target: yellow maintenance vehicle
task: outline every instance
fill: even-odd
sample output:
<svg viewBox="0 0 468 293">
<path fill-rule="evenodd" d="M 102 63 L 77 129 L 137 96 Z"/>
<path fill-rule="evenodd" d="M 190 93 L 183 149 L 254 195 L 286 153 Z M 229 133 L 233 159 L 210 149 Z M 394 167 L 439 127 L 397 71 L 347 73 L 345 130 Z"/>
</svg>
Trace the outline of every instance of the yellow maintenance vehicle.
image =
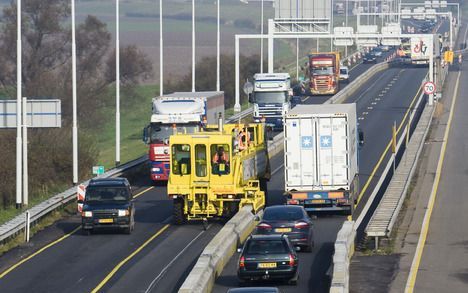
<svg viewBox="0 0 468 293">
<path fill-rule="evenodd" d="M 270 175 L 270 168 L 267 145 L 267 141 L 264 123 L 256 124 L 229 124 L 223 125 L 221 118 L 217 126 L 207 126 L 202 131 L 195 133 L 176 133 L 169 138 L 170 150 L 170 174 L 167 188 L 169 197 L 173 199 L 173 219 L 176 224 L 182 224 L 189 220 L 205 220 L 215 217 L 232 217 L 243 205 L 252 205 L 254 212 L 256 212 L 265 206 L 266 188 Z"/>
</svg>

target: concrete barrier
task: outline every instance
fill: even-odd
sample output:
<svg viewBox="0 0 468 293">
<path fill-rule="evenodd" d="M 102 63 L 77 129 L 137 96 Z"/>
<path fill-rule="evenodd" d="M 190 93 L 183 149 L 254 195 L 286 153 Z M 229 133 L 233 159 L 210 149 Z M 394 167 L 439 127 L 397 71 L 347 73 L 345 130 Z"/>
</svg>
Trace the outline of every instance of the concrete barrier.
<svg viewBox="0 0 468 293">
<path fill-rule="evenodd" d="M 253 230 L 256 224 L 255 217 L 252 213 L 252 206 L 245 206 L 224 226 L 210 242 L 203 251 L 194 267 L 180 288 L 178 292 L 183 293 L 193 292 L 200 293 L 210 292 L 214 284 L 216 277 L 220 275 L 223 269 L 236 250 L 239 245 L 244 242 L 248 236 Z"/>
<path fill-rule="evenodd" d="M 384 70 L 388 68 L 390 64 L 383 62 L 373 66 L 354 80 L 342 90 L 336 94 L 331 98 L 323 104 L 333 104 L 342 103 L 353 94 L 376 73 Z"/>
<path fill-rule="evenodd" d="M 330 292 L 342 293 L 349 292 L 349 266 L 351 257 L 354 252 L 354 244 L 356 233 L 354 226 L 354 221 L 345 221 L 342 227 L 338 233 L 334 246 L 335 251 L 333 257 L 333 270 L 331 282 Z"/>
</svg>

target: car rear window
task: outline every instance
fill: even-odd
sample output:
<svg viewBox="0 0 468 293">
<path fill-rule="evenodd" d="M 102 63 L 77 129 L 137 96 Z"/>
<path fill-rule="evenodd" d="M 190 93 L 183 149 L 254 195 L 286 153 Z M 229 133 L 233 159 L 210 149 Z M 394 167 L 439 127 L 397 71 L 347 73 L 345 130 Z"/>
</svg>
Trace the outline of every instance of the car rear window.
<svg viewBox="0 0 468 293">
<path fill-rule="evenodd" d="M 295 209 L 297 208 L 292 209 L 288 208 L 284 208 L 279 209 L 265 209 L 263 219 L 269 221 L 281 220 L 284 221 L 295 221 L 299 220 L 303 218 L 303 213 L 301 209 Z"/>
<path fill-rule="evenodd" d="M 247 246 L 246 250 L 247 254 L 277 254 L 286 253 L 288 252 L 287 245 L 283 240 L 251 240 L 247 245 Z"/>
</svg>

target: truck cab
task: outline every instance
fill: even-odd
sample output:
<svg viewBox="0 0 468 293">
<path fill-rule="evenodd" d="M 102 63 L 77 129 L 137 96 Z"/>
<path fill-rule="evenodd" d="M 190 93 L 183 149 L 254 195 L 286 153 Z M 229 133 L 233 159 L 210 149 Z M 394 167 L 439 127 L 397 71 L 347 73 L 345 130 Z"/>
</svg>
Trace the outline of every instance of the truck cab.
<svg viewBox="0 0 468 293">
<path fill-rule="evenodd" d="M 249 96 L 249 102 L 253 104 L 254 112 L 254 122 L 261 122 L 264 117 L 267 124 L 271 124 L 276 129 L 282 129 L 283 117 L 291 109 L 291 103 L 292 91 L 290 77 L 289 73 L 270 73 L 266 74 L 258 73 L 254 75 L 254 90 Z"/>
<path fill-rule="evenodd" d="M 322 52 L 313 53 L 309 54 L 309 66 L 308 70 L 309 82 L 309 90 L 312 95 L 332 95 L 337 93 L 339 89 L 340 63 L 339 56 L 339 52 L 320 53 Z"/>
<path fill-rule="evenodd" d="M 133 231 L 135 222 L 134 220 L 135 210 L 132 192 L 129 182 L 126 178 L 98 178 L 90 181 L 86 189 L 84 200 L 77 203 L 83 204 L 81 216 L 82 216 L 82 229 L 84 233 L 89 235 L 95 228 L 114 228 L 123 229 L 126 234 L 129 234 Z"/>
</svg>

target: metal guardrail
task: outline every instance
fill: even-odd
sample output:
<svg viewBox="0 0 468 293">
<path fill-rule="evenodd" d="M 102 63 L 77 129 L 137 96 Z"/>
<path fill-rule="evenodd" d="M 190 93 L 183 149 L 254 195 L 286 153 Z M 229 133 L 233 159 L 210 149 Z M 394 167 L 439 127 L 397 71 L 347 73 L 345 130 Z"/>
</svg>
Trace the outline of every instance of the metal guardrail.
<svg viewBox="0 0 468 293">
<path fill-rule="evenodd" d="M 398 167 L 393 175 L 390 183 L 387 188 L 368 225 L 365 231 L 368 236 L 375 237 L 377 250 L 378 246 L 378 237 L 382 237 L 389 236 L 393 228 L 395 222 L 407 193 L 408 187 L 415 170 L 418 158 L 422 150 L 423 145 L 430 126 L 434 110 L 434 107 L 430 108 L 425 108 L 418 125 L 412 135 L 411 141 L 409 145 L 405 146 L 404 163 L 400 160 Z M 401 145 L 403 145 L 404 138 L 407 134 L 408 128 L 402 134 Z M 424 94 L 421 94 L 416 110 L 422 101 Z M 413 113 L 413 116 L 417 113 Z"/>
<path fill-rule="evenodd" d="M 61 193 L 54 196 L 49 199 L 42 202 L 27 210 L 30 214 L 30 222 L 33 224 L 52 211 L 76 199 L 77 188 L 74 186 Z M 0 226 L 0 243 L 1 243 L 20 232 L 25 228 L 26 218 L 26 211 Z M 112 169 L 97 177 L 98 178 L 105 178 L 117 176 L 128 170 L 144 163 L 148 160 L 148 156 L 146 155 Z M 226 122 L 232 122 L 251 114 L 253 110 L 251 107 L 234 115 L 226 120 Z M 89 180 L 79 183 L 87 185 Z"/>
</svg>

